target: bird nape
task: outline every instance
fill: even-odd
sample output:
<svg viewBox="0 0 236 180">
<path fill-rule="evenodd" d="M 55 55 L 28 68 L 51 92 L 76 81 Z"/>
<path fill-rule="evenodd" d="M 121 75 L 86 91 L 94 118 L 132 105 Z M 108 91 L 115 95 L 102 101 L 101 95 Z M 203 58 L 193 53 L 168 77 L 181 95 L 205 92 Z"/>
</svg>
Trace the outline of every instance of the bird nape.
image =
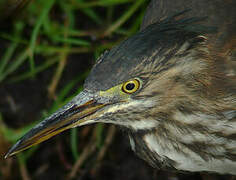
<svg viewBox="0 0 236 180">
<path fill-rule="evenodd" d="M 204 19 L 195 18 L 175 20 L 175 16 L 161 22 L 153 24 L 123 42 L 102 55 L 93 68 L 84 85 L 84 90 L 75 97 L 66 105 L 36 126 L 20 139 L 9 151 L 6 156 L 10 156 L 41 142 L 67 129 L 98 122 L 115 124 L 124 129 L 128 134 L 132 148 L 140 157 L 156 168 L 165 168 L 169 169 L 194 172 L 199 171 L 205 171 L 221 173 L 236 174 L 236 91 L 234 74 L 228 75 L 223 65 L 224 58 L 212 53 L 208 45 L 208 41 L 204 34 L 208 32 L 208 27 L 198 26 L 197 22 Z"/>
</svg>

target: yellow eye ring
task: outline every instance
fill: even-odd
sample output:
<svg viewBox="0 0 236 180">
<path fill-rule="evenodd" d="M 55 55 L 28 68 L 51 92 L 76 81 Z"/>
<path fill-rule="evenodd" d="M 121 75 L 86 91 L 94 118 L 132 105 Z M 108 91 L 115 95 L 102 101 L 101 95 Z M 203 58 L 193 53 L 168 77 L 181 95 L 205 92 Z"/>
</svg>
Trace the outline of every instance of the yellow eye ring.
<svg viewBox="0 0 236 180">
<path fill-rule="evenodd" d="M 124 83 L 122 87 L 122 91 L 129 94 L 136 92 L 140 87 L 140 83 L 139 80 L 135 79 L 131 80 L 130 80 Z"/>
</svg>

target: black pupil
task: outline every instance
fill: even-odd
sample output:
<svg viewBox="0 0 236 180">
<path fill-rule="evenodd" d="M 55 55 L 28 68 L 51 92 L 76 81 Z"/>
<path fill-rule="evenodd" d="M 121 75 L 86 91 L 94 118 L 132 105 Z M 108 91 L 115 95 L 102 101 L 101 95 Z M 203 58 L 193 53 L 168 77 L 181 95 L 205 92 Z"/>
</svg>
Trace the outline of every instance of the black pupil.
<svg viewBox="0 0 236 180">
<path fill-rule="evenodd" d="M 135 85 L 134 83 L 129 83 L 126 85 L 126 89 L 129 90 L 129 91 L 134 89 Z"/>
</svg>

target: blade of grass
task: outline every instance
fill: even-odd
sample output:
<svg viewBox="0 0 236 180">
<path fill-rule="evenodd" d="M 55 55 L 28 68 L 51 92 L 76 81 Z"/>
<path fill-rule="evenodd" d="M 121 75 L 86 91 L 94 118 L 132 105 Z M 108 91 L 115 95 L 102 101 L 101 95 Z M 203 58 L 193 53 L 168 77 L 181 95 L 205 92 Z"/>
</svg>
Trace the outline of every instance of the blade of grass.
<svg viewBox="0 0 236 180">
<path fill-rule="evenodd" d="M 12 57 L 15 50 L 18 44 L 19 43 L 13 42 L 7 49 L 5 53 L 0 62 L 0 77 L 1 75 L 9 61 L 11 57 Z"/>
<path fill-rule="evenodd" d="M 28 49 L 27 49 L 23 51 L 18 57 L 15 61 L 13 61 L 5 71 L 4 73 L 0 74 L 0 82 L 7 76 L 11 73 L 15 71 L 27 58 L 28 56 Z"/>
<path fill-rule="evenodd" d="M 51 82 L 48 87 L 48 97 L 52 99 L 55 99 L 56 97 L 56 89 L 61 78 L 66 65 L 68 54 L 69 53 L 63 52 L 61 53 L 60 53 L 59 57 L 60 59 L 55 72 L 51 80 Z"/>
<path fill-rule="evenodd" d="M 128 20 L 131 15 L 146 1 L 142 0 L 137 0 L 118 20 L 114 23 L 104 32 L 103 36 L 107 36 L 111 34 L 114 31 Z"/>
<path fill-rule="evenodd" d="M 101 148 L 103 143 L 103 136 L 102 136 L 104 128 L 103 124 L 98 124 L 96 127 L 96 144 L 98 148 Z"/>
<path fill-rule="evenodd" d="M 8 40 L 13 42 L 22 44 L 27 45 L 28 45 L 28 41 L 25 39 L 22 38 L 24 37 L 14 37 L 10 34 L 2 32 L 0 32 L 0 38 Z"/>
<path fill-rule="evenodd" d="M 49 17 L 50 16 L 45 16 L 42 24 L 42 29 L 43 29 L 42 33 L 44 33 L 49 36 L 53 34 L 52 31 L 53 33 L 53 28 L 54 30 L 52 23 L 51 25 L 52 22 Z"/>
<path fill-rule="evenodd" d="M 89 43 L 88 41 L 76 38 L 77 39 L 71 38 L 65 38 L 57 36 L 56 36 L 52 39 L 58 42 L 69 43 L 67 44 L 76 45 L 88 46 L 90 45 L 90 41 Z"/>
<path fill-rule="evenodd" d="M 17 46 L 19 41 L 13 41 L 7 49 L 6 52 L 0 62 L 0 75 L 5 69 L 5 68 L 7 65 L 9 61 L 13 55 L 15 50 Z M 13 36 L 15 37 L 13 38 L 19 39 L 21 34 L 21 32 L 24 26 L 23 22 L 17 22 L 14 27 L 15 31 Z"/>
<path fill-rule="evenodd" d="M 97 24 L 101 25 L 103 22 L 102 18 L 92 9 L 88 8 L 83 8 L 85 9 L 81 9 L 83 13 L 87 15 L 89 17 Z"/>
<path fill-rule="evenodd" d="M 35 52 L 40 54 L 41 53 L 47 54 L 51 54 L 63 52 L 78 53 L 87 53 L 92 51 L 93 49 L 94 48 L 86 47 L 74 47 L 68 48 L 56 46 L 54 46 L 40 45 L 35 48 Z"/>
<path fill-rule="evenodd" d="M 111 7 L 108 7 L 106 14 L 106 18 L 107 24 L 111 24 L 113 19 L 114 11 L 114 6 L 109 6 Z"/>
<path fill-rule="evenodd" d="M 45 3 L 43 9 L 42 7 L 42 11 L 33 30 L 32 33 L 30 41 L 29 49 L 30 51 L 30 56 L 29 60 L 30 64 L 30 68 L 33 76 L 34 74 L 35 69 L 34 60 L 34 50 L 36 45 L 36 41 L 39 33 L 39 31 L 42 25 L 45 18 L 48 14 L 50 10 L 55 2 L 55 0 L 50 0 L 48 1 L 44 1 Z"/>
<path fill-rule="evenodd" d="M 70 29 L 68 31 L 69 36 L 76 36 L 81 37 L 82 36 L 86 36 L 90 35 L 90 31 L 89 33 L 88 30 L 85 30 L 84 32 L 84 30 Z M 64 30 L 64 27 L 61 27 L 64 32 L 63 28 Z"/>
<path fill-rule="evenodd" d="M 74 7 L 75 8 L 83 9 L 84 8 L 94 7 L 98 6 L 102 7 L 111 6 L 122 4 L 133 2 L 136 0 L 103 0 L 97 1 L 83 2 L 80 0 L 76 0 L 78 1 L 71 1 L 71 3 Z"/>
<path fill-rule="evenodd" d="M 78 148 L 78 146 L 77 142 L 78 144 L 77 132 L 77 128 L 73 128 L 73 130 L 72 128 L 70 132 L 71 136 L 70 140 L 71 142 L 71 149 L 73 157 L 75 161 L 77 160 L 79 156 L 78 150 L 77 146 Z"/>
<path fill-rule="evenodd" d="M 60 60 L 59 59 L 58 57 L 54 57 L 54 58 L 49 59 L 44 63 L 43 64 L 36 67 L 33 73 L 36 74 L 41 72 L 45 70 L 53 65 Z M 26 72 L 22 74 L 15 76 L 10 79 L 9 78 L 9 83 L 13 83 L 21 81 L 26 79 L 32 77 L 32 71 L 27 71 L 29 72 Z"/>
</svg>

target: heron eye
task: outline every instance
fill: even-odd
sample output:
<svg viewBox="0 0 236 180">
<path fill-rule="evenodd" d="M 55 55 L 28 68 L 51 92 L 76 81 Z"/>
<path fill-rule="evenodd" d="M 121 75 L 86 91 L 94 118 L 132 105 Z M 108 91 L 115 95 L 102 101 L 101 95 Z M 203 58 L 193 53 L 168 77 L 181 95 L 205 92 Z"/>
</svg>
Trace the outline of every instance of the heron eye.
<svg viewBox="0 0 236 180">
<path fill-rule="evenodd" d="M 136 92 L 139 88 L 140 86 L 140 82 L 136 79 L 132 79 L 134 80 L 130 80 L 124 83 L 122 87 L 122 91 L 129 94 Z"/>
</svg>

